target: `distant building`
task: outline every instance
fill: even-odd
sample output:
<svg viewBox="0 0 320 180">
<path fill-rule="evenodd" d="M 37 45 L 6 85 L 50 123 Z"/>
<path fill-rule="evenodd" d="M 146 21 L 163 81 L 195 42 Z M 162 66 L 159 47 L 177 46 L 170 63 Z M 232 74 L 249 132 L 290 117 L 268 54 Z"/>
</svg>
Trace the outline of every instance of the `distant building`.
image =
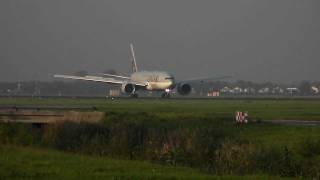
<svg viewBox="0 0 320 180">
<path fill-rule="evenodd" d="M 248 87 L 243 89 L 243 93 L 248 94 L 255 94 L 256 90 L 254 88 Z"/>
<path fill-rule="evenodd" d="M 230 88 L 226 86 L 224 88 L 220 89 L 220 92 L 225 93 L 229 93 L 230 92 Z"/>
<path fill-rule="evenodd" d="M 220 96 L 220 92 L 218 91 L 211 91 L 213 92 L 208 92 L 207 95 L 209 97 L 219 97 Z"/>
<path fill-rule="evenodd" d="M 319 88 L 315 86 L 313 86 L 312 85 L 311 90 L 314 94 L 318 94 L 319 92 Z"/>
<path fill-rule="evenodd" d="M 271 94 L 283 94 L 284 92 L 284 91 L 281 87 L 277 86 L 278 87 L 274 87 L 271 92 L 273 93 Z"/>
<path fill-rule="evenodd" d="M 259 95 L 260 94 L 266 94 L 270 92 L 270 89 L 267 87 L 265 87 L 258 90 Z"/>
<path fill-rule="evenodd" d="M 119 97 L 121 93 L 119 89 L 110 89 L 109 92 L 109 96 L 112 97 Z"/>
<path fill-rule="evenodd" d="M 299 89 L 295 87 L 290 87 L 292 88 L 288 88 L 286 89 L 289 94 L 292 95 L 298 93 L 299 93 Z"/>
<path fill-rule="evenodd" d="M 234 87 L 236 88 L 233 88 L 233 92 L 237 94 L 239 94 L 243 92 L 242 88 L 238 87 Z"/>
</svg>

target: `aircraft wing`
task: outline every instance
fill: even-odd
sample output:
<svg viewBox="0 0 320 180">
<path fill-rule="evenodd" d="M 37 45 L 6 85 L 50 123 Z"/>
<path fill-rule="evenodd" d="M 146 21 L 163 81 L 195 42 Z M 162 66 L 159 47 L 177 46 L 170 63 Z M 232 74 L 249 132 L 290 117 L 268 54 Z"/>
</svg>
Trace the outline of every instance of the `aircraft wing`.
<svg viewBox="0 0 320 180">
<path fill-rule="evenodd" d="M 128 82 L 128 81 L 118 80 L 117 80 L 113 78 L 108 78 L 97 76 L 79 76 L 63 75 L 54 75 L 55 78 L 73 79 L 77 80 L 81 80 L 90 81 L 106 83 L 115 84 L 119 84 L 128 83 Z M 140 86 L 146 86 L 146 84 L 142 83 L 133 82 L 129 81 L 129 82 L 130 83 Z"/>
<path fill-rule="evenodd" d="M 192 78 L 180 81 L 181 82 L 198 82 L 211 81 L 215 81 L 223 79 L 231 78 L 233 76 L 218 76 L 216 77 L 202 77 Z"/>
<path fill-rule="evenodd" d="M 105 73 L 101 75 L 112 77 L 123 79 L 130 79 L 130 77 L 123 76 L 111 74 L 107 74 Z"/>
</svg>

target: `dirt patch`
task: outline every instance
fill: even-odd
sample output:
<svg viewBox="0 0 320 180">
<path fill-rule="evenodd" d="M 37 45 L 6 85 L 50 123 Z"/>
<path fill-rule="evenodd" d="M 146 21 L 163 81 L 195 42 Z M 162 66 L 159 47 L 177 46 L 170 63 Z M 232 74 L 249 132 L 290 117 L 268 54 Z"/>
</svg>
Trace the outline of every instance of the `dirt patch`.
<svg viewBox="0 0 320 180">
<path fill-rule="evenodd" d="M 91 112 L 69 111 L 58 111 L 40 110 L 42 111 L 36 110 L 0 110 L 0 121 L 7 122 L 14 122 L 35 123 L 52 123 L 65 121 L 80 122 L 91 122 L 95 123 L 100 121 L 104 116 L 104 113 L 102 112 L 95 111 Z"/>
</svg>

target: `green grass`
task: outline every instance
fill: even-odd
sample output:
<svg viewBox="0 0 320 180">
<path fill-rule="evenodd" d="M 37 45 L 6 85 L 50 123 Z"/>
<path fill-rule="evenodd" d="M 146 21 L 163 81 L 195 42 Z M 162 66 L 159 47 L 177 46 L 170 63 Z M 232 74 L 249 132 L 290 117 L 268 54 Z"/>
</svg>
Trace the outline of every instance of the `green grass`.
<svg viewBox="0 0 320 180">
<path fill-rule="evenodd" d="M 152 99 L 62 99 L 0 98 L 0 105 L 40 105 L 87 106 L 96 106 L 99 111 L 107 112 L 103 123 L 113 131 L 116 138 L 111 142 L 116 144 L 122 142 L 125 148 L 128 141 L 135 141 L 129 137 L 138 137 L 140 130 L 148 129 L 149 134 L 143 134 L 155 139 L 162 135 L 179 144 L 179 138 L 195 143 L 199 141 L 205 141 L 198 144 L 204 145 L 218 141 L 219 135 L 223 135 L 223 143 L 231 143 L 230 147 L 236 148 L 243 147 L 246 151 L 246 147 L 255 149 L 269 147 L 266 151 L 266 156 L 271 157 L 283 154 L 285 147 L 294 155 L 290 158 L 303 165 L 308 164 L 309 160 L 301 155 L 308 152 L 299 152 L 307 141 L 320 139 L 320 127 L 289 126 L 261 123 L 250 123 L 246 125 L 235 125 L 232 121 L 236 110 L 249 111 L 249 117 L 253 119 L 271 120 L 276 119 L 315 120 L 320 120 L 320 100 L 197 100 L 174 100 Z M 210 176 L 194 169 L 156 165 L 144 162 L 134 161 L 125 161 L 110 159 L 105 157 L 101 158 L 62 153 L 54 151 L 15 147 L 10 146 L 0 148 L 0 176 L 7 178 L 21 177 L 40 178 L 45 177 L 54 178 L 64 178 L 68 179 L 97 177 L 109 178 L 113 177 L 135 179 L 157 178 L 182 179 L 188 178 L 192 179 L 223 178 Z M 246 176 L 245 178 L 259 179 L 263 178 L 270 179 L 270 177 L 261 176 Z M 316 168 L 317 164 L 310 160 L 309 167 Z M 308 151 L 317 152 L 315 157 L 319 157 L 318 151 L 311 147 Z M 229 176 L 223 176 L 224 178 L 241 178 Z M 62 140 L 70 138 L 68 133 Z M 81 138 L 86 136 L 81 130 Z M 279 152 L 272 154 L 274 149 Z M 156 148 L 161 149 L 161 144 Z M 211 130 L 206 134 L 205 130 Z M 123 135 L 124 131 L 129 134 Z M 68 128 L 66 132 L 71 132 Z M 119 151 L 125 149 L 121 147 Z M 230 158 L 230 162 L 235 162 Z M 218 137 L 210 137 L 216 135 Z M 109 147 L 108 143 L 105 147 Z"/>
<path fill-rule="evenodd" d="M 320 100 L 223 100 L 219 99 L 215 100 L 174 100 L 152 99 L 117 99 L 113 100 L 109 99 L 57 99 L 48 98 L 50 99 L 26 98 L 0 98 L 0 105 L 61 105 L 70 106 L 74 105 L 81 106 L 96 106 L 99 110 L 108 112 L 113 111 L 120 112 L 118 111 L 135 112 L 146 112 L 170 115 L 171 114 L 182 114 L 196 117 L 201 116 L 206 116 L 233 117 L 236 110 L 248 111 L 251 118 L 256 119 L 263 119 L 267 120 L 276 119 L 286 119 L 309 120 L 320 120 Z"/>
<path fill-rule="evenodd" d="M 145 114 L 139 114 L 144 112 L 151 116 L 145 120 L 152 121 L 148 123 L 154 123 L 160 119 L 167 122 L 168 126 L 172 126 L 177 119 L 180 120 L 192 119 L 191 127 L 195 123 L 199 126 L 206 126 L 216 119 L 222 118 L 227 119 L 233 119 L 235 110 L 249 111 L 249 118 L 266 120 L 281 119 L 312 120 L 320 120 L 320 100 L 220 100 L 183 100 L 143 99 L 59 99 L 17 98 L 0 98 L 0 105 L 38 105 L 91 106 L 96 106 L 99 111 L 107 112 L 107 118 L 114 114 L 117 116 L 121 113 L 120 120 L 129 119 L 133 121 L 137 119 L 144 119 Z M 292 145 L 307 138 L 320 138 L 320 131 L 318 127 L 303 127 L 262 124 L 254 124 L 252 125 L 239 127 L 240 131 L 239 136 L 246 139 L 257 142 L 261 142 L 265 144 Z M 198 124 L 194 119 L 199 120 Z M 184 125 L 187 125 L 187 121 L 185 121 Z M 210 119 L 205 121 L 202 119 Z"/>
<path fill-rule="evenodd" d="M 262 124 L 250 124 L 242 126 L 239 135 L 240 138 L 245 139 L 251 142 L 256 143 L 263 144 L 267 146 L 280 146 L 284 147 L 285 146 L 292 148 L 299 145 L 299 144 L 307 139 L 320 139 L 320 128 L 318 127 L 291 126 L 282 125 Z"/>
<path fill-rule="evenodd" d="M 270 179 L 270 176 L 259 175 L 245 176 L 240 177 L 234 176 L 225 176 L 223 177 L 213 176 L 206 174 L 194 169 L 182 167 L 165 166 L 153 164 L 146 162 L 137 161 L 117 160 L 104 157 L 95 157 L 83 155 L 60 152 L 52 150 L 26 147 L 2 145 L 0 148 L 0 179 L 235 179 Z"/>
</svg>

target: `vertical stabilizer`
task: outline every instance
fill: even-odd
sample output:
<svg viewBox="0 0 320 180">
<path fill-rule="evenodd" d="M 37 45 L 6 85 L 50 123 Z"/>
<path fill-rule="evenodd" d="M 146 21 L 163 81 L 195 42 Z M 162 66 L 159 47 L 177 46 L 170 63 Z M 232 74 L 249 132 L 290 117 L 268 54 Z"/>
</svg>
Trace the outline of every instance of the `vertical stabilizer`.
<svg viewBox="0 0 320 180">
<path fill-rule="evenodd" d="M 136 62 L 134 50 L 133 45 L 134 44 L 130 43 L 131 59 L 132 57 L 131 62 L 132 60 L 132 71 L 133 73 L 138 71 L 137 65 Z"/>
</svg>

